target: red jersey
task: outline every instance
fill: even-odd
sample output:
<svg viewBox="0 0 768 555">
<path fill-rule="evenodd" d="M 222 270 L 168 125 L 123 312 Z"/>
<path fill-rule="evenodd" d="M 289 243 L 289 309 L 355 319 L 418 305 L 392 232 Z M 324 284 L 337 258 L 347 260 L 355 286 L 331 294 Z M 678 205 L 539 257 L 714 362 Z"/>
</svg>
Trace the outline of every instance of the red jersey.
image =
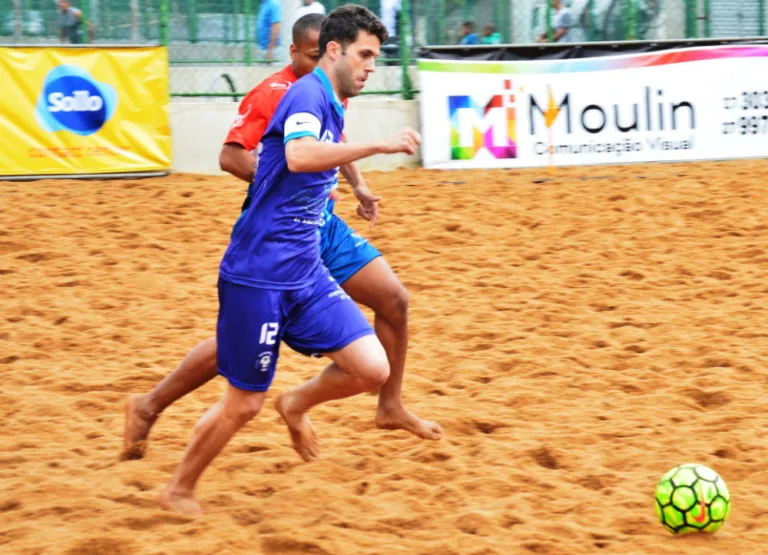
<svg viewBox="0 0 768 555">
<path fill-rule="evenodd" d="M 298 80 L 289 65 L 280 71 L 273 74 L 257 85 L 244 97 L 239 106 L 239 114 L 235 119 L 226 138 L 225 143 L 235 143 L 240 145 L 248 151 L 255 151 L 281 99 L 290 86 Z"/>
<path fill-rule="evenodd" d="M 289 64 L 280 71 L 273 74 L 257 85 L 244 97 L 239 106 L 239 114 L 235 119 L 225 140 L 225 144 L 230 143 L 238 144 L 249 151 L 255 152 L 280 101 L 290 86 L 298 80 Z M 343 104 L 345 109 L 349 106 L 346 99 Z"/>
</svg>

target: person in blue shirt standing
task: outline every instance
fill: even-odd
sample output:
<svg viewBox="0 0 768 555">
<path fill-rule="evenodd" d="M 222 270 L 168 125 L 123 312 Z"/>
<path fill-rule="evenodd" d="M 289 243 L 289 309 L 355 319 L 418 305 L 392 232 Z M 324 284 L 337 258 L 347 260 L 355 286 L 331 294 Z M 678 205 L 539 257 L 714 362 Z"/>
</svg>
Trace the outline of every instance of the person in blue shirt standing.
<svg viewBox="0 0 768 555">
<path fill-rule="evenodd" d="M 282 19 L 281 12 L 281 0 L 263 0 L 257 16 L 257 41 L 264 54 L 265 59 L 269 60 L 273 59 L 274 49 L 279 45 L 280 27 Z"/>
<path fill-rule="evenodd" d="M 476 45 L 480 43 L 479 38 L 475 31 L 475 25 L 473 21 L 465 21 L 462 25 L 462 33 L 461 37 L 460 44 L 465 45 Z"/>
<path fill-rule="evenodd" d="M 304 355 L 327 356 L 333 361 L 320 374 L 276 399 L 275 405 L 289 429 L 295 451 L 306 461 L 315 460 L 319 454 L 317 437 L 306 413 L 318 404 L 378 389 L 390 376 L 386 352 L 362 312 L 332 277 L 321 261 L 319 228 L 329 216 L 329 195 L 337 186 L 338 167 L 378 153 L 415 153 L 421 139 L 417 132 L 407 127 L 389 139 L 357 143 L 342 142 L 345 100 L 360 94 L 369 75 L 375 70 L 375 59 L 388 35 L 384 25 L 373 13 L 359 5 L 345 5 L 331 13 L 322 28 L 319 41 L 320 61 L 316 70 L 289 87 L 263 136 L 261 158 L 248 194 L 250 202 L 237 221 L 219 269 L 218 372 L 229 381 L 225 396 L 199 420 L 186 452 L 160 496 L 160 506 L 187 514 L 203 514 L 194 493 L 201 474 L 239 429 L 260 412 L 274 375 L 281 341 Z"/>
</svg>

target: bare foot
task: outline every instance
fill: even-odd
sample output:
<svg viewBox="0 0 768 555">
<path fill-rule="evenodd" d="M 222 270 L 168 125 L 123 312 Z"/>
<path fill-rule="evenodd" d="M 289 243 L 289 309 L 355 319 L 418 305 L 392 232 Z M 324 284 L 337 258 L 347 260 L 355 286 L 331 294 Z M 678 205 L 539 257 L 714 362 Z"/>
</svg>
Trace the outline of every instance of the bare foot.
<svg viewBox="0 0 768 555">
<path fill-rule="evenodd" d="M 165 487 L 159 496 L 158 501 L 161 508 L 171 511 L 193 516 L 202 516 L 204 512 L 202 508 L 195 498 L 193 492 L 179 491 L 174 490 L 170 485 Z"/>
<path fill-rule="evenodd" d="M 395 430 L 400 429 L 405 430 L 423 439 L 438 440 L 442 438 L 443 434 L 443 429 L 438 423 L 420 418 L 412 413 L 402 406 L 392 409 L 385 409 L 380 406 L 377 411 L 375 422 L 376 426 L 382 429 Z"/>
<path fill-rule="evenodd" d="M 295 413 L 291 411 L 291 400 L 290 393 L 278 396 L 275 401 L 275 406 L 288 427 L 292 439 L 293 447 L 303 460 L 307 462 L 311 462 L 318 458 L 319 452 L 319 442 L 316 434 L 306 413 Z"/>
<path fill-rule="evenodd" d="M 125 404 L 125 416 L 123 442 L 124 441 L 123 451 L 121 455 L 121 460 L 133 460 L 143 458 L 147 445 L 147 439 L 151 428 L 158 416 L 148 416 L 141 411 L 139 406 L 142 395 L 135 395 L 128 398 Z"/>
</svg>

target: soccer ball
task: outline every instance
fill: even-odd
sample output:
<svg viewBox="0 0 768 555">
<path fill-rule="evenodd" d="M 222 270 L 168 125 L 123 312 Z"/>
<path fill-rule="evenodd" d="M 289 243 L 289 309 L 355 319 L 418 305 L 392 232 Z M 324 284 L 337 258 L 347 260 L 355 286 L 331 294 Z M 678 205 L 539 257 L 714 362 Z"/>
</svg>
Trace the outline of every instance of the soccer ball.
<svg viewBox="0 0 768 555">
<path fill-rule="evenodd" d="M 665 528 L 673 534 L 685 534 L 693 532 L 706 532 L 713 533 L 721 527 L 730 513 L 730 496 L 725 481 L 713 470 L 701 464 L 685 464 L 674 468 L 664 475 L 655 490 L 655 508 L 657 516 Z"/>
</svg>

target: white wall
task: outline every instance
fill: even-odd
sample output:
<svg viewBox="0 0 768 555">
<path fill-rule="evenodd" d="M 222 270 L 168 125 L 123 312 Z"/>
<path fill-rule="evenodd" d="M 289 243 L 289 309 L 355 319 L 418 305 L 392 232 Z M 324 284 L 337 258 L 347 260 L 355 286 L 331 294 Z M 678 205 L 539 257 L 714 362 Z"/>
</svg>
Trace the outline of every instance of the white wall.
<svg viewBox="0 0 768 555">
<path fill-rule="evenodd" d="M 237 104 L 233 102 L 204 102 L 175 102 L 170 105 L 170 114 L 173 143 L 173 171 L 180 172 L 213 174 L 220 173 L 218 163 L 219 151 L 237 111 Z M 406 125 L 419 130 L 419 116 L 418 101 L 374 97 L 352 99 L 345 120 L 345 133 L 349 141 L 361 141 L 378 139 L 393 133 Z M 411 157 L 403 154 L 393 155 L 379 155 L 360 161 L 358 165 L 362 171 L 380 170 L 387 171 L 402 167 L 414 167 L 420 164 L 420 151 Z"/>
</svg>

